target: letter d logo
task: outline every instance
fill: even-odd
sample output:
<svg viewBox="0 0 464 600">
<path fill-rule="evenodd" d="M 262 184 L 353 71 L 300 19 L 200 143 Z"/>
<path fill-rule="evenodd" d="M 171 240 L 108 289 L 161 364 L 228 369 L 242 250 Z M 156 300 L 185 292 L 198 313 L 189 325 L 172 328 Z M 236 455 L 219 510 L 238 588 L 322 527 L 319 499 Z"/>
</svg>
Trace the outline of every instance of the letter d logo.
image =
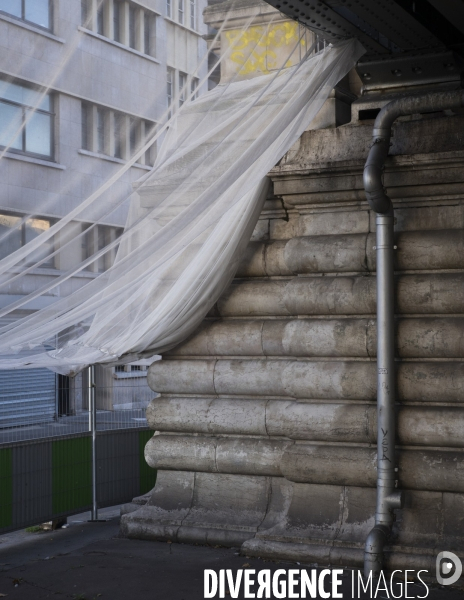
<svg viewBox="0 0 464 600">
<path fill-rule="evenodd" d="M 443 551 L 438 554 L 436 561 L 436 577 L 439 584 L 444 586 L 456 583 L 462 574 L 462 564 L 460 559 L 452 552 Z M 455 573 L 448 577 L 454 567 Z"/>
</svg>

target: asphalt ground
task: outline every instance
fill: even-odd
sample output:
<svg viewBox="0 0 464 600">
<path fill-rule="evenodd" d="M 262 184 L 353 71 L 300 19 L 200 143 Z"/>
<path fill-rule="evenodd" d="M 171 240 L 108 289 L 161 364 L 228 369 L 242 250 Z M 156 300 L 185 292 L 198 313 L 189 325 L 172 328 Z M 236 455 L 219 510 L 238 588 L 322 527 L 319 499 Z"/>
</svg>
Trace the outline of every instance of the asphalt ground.
<svg viewBox="0 0 464 600">
<path fill-rule="evenodd" d="M 234 575 L 239 569 L 271 570 L 271 576 L 277 569 L 290 570 L 312 569 L 295 563 L 277 562 L 241 556 L 237 549 L 124 539 L 119 536 L 119 509 L 116 507 L 100 511 L 100 517 L 108 520 L 100 522 L 87 522 L 88 513 L 69 518 L 67 527 L 59 530 L 34 533 L 22 531 L 0 536 L 0 596 L 10 600 L 74 599 L 79 600 L 204 600 L 204 571 L 209 568 L 217 573 L 222 569 L 230 569 Z M 340 577 L 342 583 L 338 590 L 344 600 L 380 598 L 392 598 L 391 591 L 398 598 L 413 598 L 426 597 L 431 600 L 464 600 L 464 591 L 447 587 L 430 589 L 427 596 L 425 586 L 418 584 L 408 585 L 407 595 L 400 593 L 400 587 L 372 594 L 352 593 L 353 570 L 345 569 Z M 226 581 L 224 598 L 232 598 Z M 238 598 L 245 598 L 242 585 Z M 329 584 L 325 589 L 333 599 Z M 330 584 L 331 574 L 326 577 Z M 271 598 L 277 598 L 271 591 Z M 252 590 L 257 591 L 257 585 Z"/>
</svg>

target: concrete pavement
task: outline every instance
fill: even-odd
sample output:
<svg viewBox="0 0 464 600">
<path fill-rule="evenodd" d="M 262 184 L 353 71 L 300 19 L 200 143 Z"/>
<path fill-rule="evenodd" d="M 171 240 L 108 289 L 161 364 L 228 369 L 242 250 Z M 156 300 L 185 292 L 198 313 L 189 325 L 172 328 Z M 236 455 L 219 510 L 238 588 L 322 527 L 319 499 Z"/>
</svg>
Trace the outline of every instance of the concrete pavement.
<svg viewBox="0 0 464 600">
<path fill-rule="evenodd" d="M 69 518 L 67 528 L 54 531 L 37 533 L 17 532 L 0 537 L 0 596 L 10 600 L 41 600 L 45 599 L 102 600 L 199 600 L 204 598 L 203 587 L 204 569 L 231 569 L 234 573 L 240 568 L 269 569 L 274 572 L 278 569 L 297 569 L 304 568 L 294 563 L 278 563 L 240 556 L 237 549 L 133 540 L 118 537 L 119 529 L 119 512 L 117 507 L 100 511 L 100 517 L 109 519 L 105 522 L 87 523 L 88 513 Z M 461 600 L 463 595 L 461 591 L 444 588 L 431 590 L 427 597 L 431 600 Z M 351 569 L 343 572 L 341 590 L 344 599 L 350 600 L 353 596 L 351 589 Z M 424 596 L 424 586 L 409 586 L 409 597 Z M 386 592 L 379 592 L 377 598 L 387 598 Z M 364 594 L 363 599 L 372 597 Z"/>
</svg>

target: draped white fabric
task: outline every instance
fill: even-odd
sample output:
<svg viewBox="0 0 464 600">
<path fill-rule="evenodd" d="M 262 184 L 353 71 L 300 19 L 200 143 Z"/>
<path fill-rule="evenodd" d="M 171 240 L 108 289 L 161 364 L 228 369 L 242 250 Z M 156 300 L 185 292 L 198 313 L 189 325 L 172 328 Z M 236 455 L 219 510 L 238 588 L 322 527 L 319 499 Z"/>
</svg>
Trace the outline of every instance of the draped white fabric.
<svg viewBox="0 0 464 600">
<path fill-rule="evenodd" d="M 132 197 L 127 224 L 118 244 L 117 257 L 112 267 L 69 295 L 0 329 L 0 368 L 47 367 L 62 373 L 77 372 L 88 364 L 113 362 L 123 356 L 133 360 L 163 352 L 181 342 L 196 328 L 233 277 L 241 255 L 250 238 L 266 197 L 268 186 L 266 175 L 308 127 L 336 84 L 354 65 L 364 50 L 356 41 L 348 41 L 327 48 L 295 66 L 249 80 L 220 85 L 195 101 L 185 103 L 171 122 L 153 170 L 139 184 Z M 87 265 L 82 263 L 79 267 L 51 280 L 40 289 L 2 310 L 0 316 L 14 315 L 36 296 L 50 294 Z M 18 254 L 0 261 L 0 283 L 11 281 L 13 264 L 23 264 L 27 256 L 40 256 L 40 244 L 48 241 L 45 233 Z"/>
</svg>

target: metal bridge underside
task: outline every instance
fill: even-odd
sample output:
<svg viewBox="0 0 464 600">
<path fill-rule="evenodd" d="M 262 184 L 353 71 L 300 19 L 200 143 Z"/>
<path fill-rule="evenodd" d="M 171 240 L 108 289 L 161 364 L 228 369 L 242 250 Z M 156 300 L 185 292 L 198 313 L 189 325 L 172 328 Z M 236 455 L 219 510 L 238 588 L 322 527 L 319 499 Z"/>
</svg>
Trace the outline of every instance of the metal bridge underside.
<svg viewBox="0 0 464 600">
<path fill-rule="evenodd" d="M 349 38 L 357 38 L 366 49 L 366 53 L 359 63 L 358 72 L 366 90 L 392 86 L 421 85 L 432 82 L 460 81 L 464 54 L 464 4 L 459 0 L 383 0 L 374 2 L 365 0 L 265 0 L 286 15 L 302 23 L 329 42 L 334 42 Z"/>
</svg>

